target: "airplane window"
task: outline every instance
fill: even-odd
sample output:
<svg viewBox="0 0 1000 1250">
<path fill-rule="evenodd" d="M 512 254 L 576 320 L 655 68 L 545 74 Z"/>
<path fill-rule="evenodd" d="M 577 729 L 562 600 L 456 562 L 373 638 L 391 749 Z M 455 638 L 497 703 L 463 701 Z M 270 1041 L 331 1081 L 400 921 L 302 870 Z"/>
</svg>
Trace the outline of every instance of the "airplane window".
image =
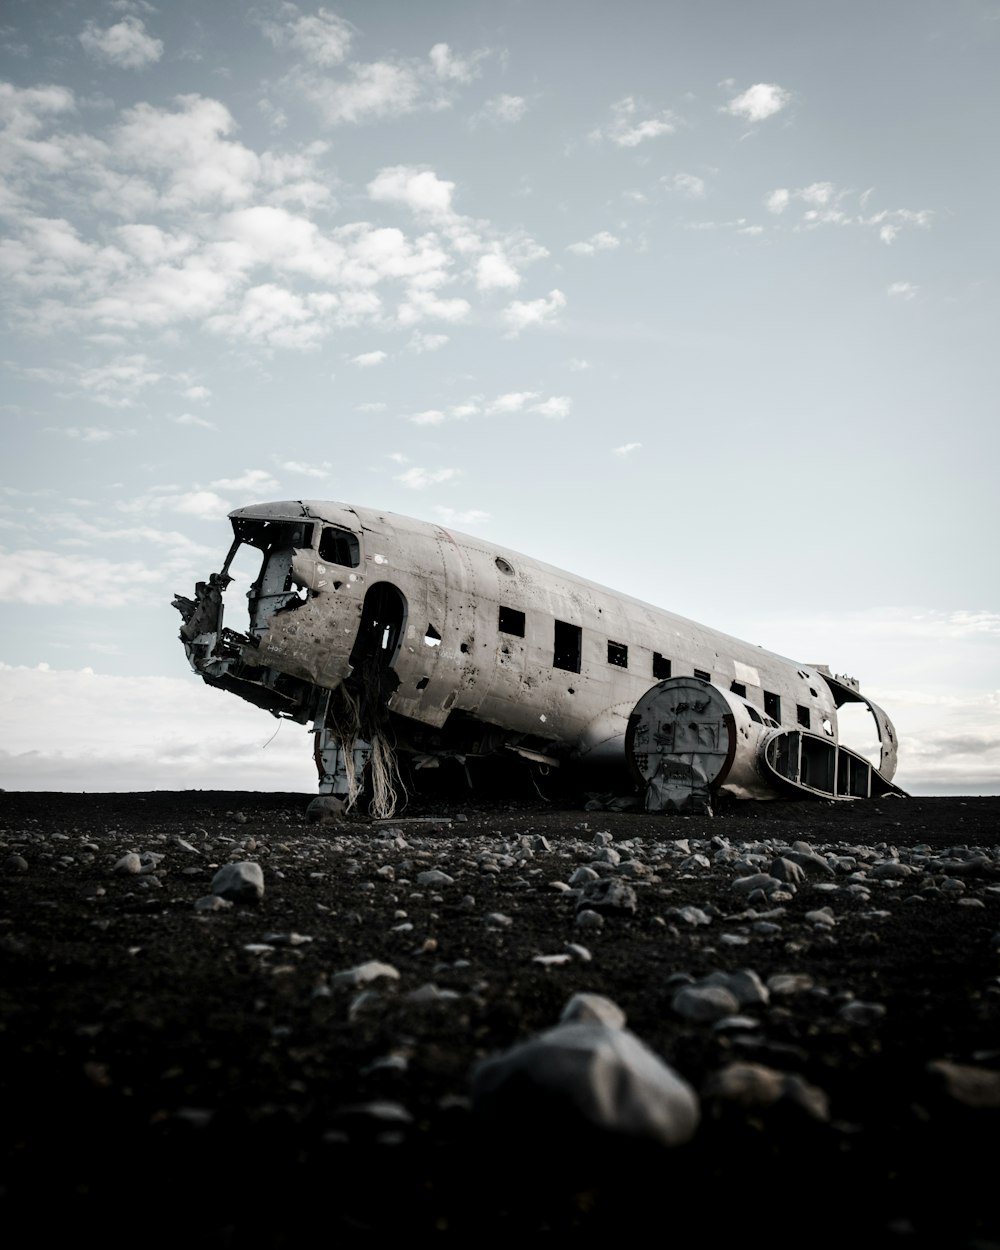
<svg viewBox="0 0 1000 1250">
<path fill-rule="evenodd" d="M 554 624 L 554 643 L 553 666 L 568 671 L 579 673 L 581 670 L 582 628 L 555 619 Z"/>
<path fill-rule="evenodd" d="M 711 675 L 708 671 L 696 669 L 694 671 L 694 676 L 703 680 L 709 681 L 711 679 Z"/>
<path fill-rule="evenodd" d="M 671 663 L 670 659 L 664 657 L 659 653 L 654 652 L 652 665 L 653 675 L 657 680 L 664 680 L 671 677 Z"/>
<path fill-rule="evenodd" d="M 426 646 L 435 647 L 440 645 L 442 640 L 440 633 L 433 625 L 429 623 L 426 632 L 424 641 Z"/>
<path fill-rule="evenodd" d="M 333 527 L 323 527 L 318 553 L 321 560 L 346 567 L 355 568 L 360 565 L 360 546 L 357 536 L 349 531 Z"/>
<path fill-rule="evenodd" d="M 801 705 L 797 705 L 797 718 L 798 724 L 806 728 L 810 728 L 810 713 L 809 708 Z"/>
<path fill-rule="evenodd" d="M 627 668 L 628 664 L 628 650 L 627 645 L 615 642 L 609 640 L 607 653 L 608 663 L 623 668 Z"/>
<path fill-rule="evenodd" d="M 777 722 L 781 722 L 781 705 L 780 696 L 772 692 L 764 691 L 764 708 L 766 715 L 772 718 Z"/>
<path fill-rule="evenodd" d="M 734 681 L 730 688 L 732 692 L 745 699 L 746 697 L 746 688 L 745 684 Z"/>
<path fill-rule="evenodd" d="M 502 605 L 499 608 L 498 627 L 499 631 L 514 636 L 525 637 L 525 613 Z"/>
</svg>

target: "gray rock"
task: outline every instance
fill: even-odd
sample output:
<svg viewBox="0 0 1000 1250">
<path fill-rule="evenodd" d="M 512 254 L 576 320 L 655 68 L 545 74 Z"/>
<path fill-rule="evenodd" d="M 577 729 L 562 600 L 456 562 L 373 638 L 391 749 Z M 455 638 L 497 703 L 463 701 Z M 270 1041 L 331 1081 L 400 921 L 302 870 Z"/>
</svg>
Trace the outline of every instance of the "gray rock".
<svg viewBox="0 0 1000 1250">
<path fill-rule="evenodd" d="M 740 1006 L 769 1004 L 770 992 L 756 972 L 751 969 L 743 969 L 732 973 L 716 972 L 703 979 L 699 984 L 704 985 L 718 985 L 728 990 L 736 999 Z"/>
<path fill-rule="evenodd" d="M 948 1060 L 936 1060 L 927 1065 L 928 1072 L 948 1098 L 967 1107 L 976 1108 L 1000 1109 L 1000 1072 L 971 1065 L 958 1064 Z"/>
<path fill-rule="evenodd" d="M 834 868 L 820 855 L 815 852 L 804 842 L 795 842 L 791 850 L 784 850 L 783 858 L 792 861 L 805 870 L 808 877 L 817 875 L 834 876 Z"/>
<path fill-rule="evenodd" d="M 306 819 L 311 822 L 335 823 L 343 820 L 346 808 L 346 802 L 342 799 L 328 795 L 313 797 L 306 809 Z"/>
<path fill-rule="evenodd" d="M 588 884 L 583 887 L 578 907 L 597 911 L 601 913 L 619 913 L 634 914 L 637 907 L 637 894 L 633 887 L 615 878 L 606 878 Z"/>
<path fill-rule="evenodd" d="M 679 1016 L 696 1023 L 712 1023 L 726 1016 L 737 1014 L 740 1004 L 735 995 L 727 988 L 717 985 L 697 985 L 683 987 L 673 997 L 671 1007 Z"/>
<path fill-rule="evenodd" d="M 601 1024 L 609 1028 L 625 1028 L 626 1016 L 623 1010 L 609 998 L 598 993 L 575 993 L 566 1003 L 560 1017 L 560 1024 L 579 1023 L 583 1022 Z"/>
<path fill-rule="evenodd" d="M 399 980 L 400 976 L 398 970 L 391 965 L 375 960 L 371 960 L 347 970 L 336 973 L 331 980 L 333 984 L 343 986 L 356 986 L 368 984 L 379 979 Z"/>
<path fill-rule="evenodd" d="M 882 1004 L 863 1002 L 859 1000 L 852 1000 L 841 1008 L 838 1014 L 846 1023 L 862 1026 L 870 1026 L 886 1015 L 886 1008 Z"/>
<path fill-rule="evenodd" d="M 565 948 L 566 952 L 577 962 L 592 962 L 592 954 L 587 948 L 579 944 L 573 943 L 568 943 Z"/>
<path fill-rule="evenodd" d="M 778 857 L 770 864 L 770 875 L 783 882 L 798 885 L 806 879 L 806 873 L 802 866 L 790 857 Z"/>
<path fill-rule="evenodd" d="M 711 924 L 711 917 L 700 908 L 691 905 L 673 909 L 667 914 L 691 926 L 702 926 Z"/>
<path fill-rule="evenodd" d="M 263 871 L 258 863 L 251 861 L 240 861 L 222 866 L 212 879 L 212 892 L 233 902 L 252 903 L 260 900 L 264 893 L 264 882 Z"/>
<path fill-rule="evenodd" d="M 233 902 L 225 898 L 213 894 L 201 897 L 195 901 L 194 906 L 195 911 L 200 912 L 217 912 L 230 910 L 234 906 Z"/>
<path fill-rule="evenodd" d="M 910 876 L 914 870 L 909 866 L 896 860 L 888 860 L 874 865 L 869 871 L 870 878 L 877 880 L 901 880 Z"/>
<path fill-rule="evenodd" d="M 735 879 L 732 885 L 733 892 L 749 895 L 758 890 L 762 891 L 763 895 L 769 895 L 779 890 L 783 883 L 773 876 L 766 873 L 752 873 Z"/>
<path fill-rule="evenodd" d="M 698 1098 L 691 1086 L 626 1029 L 584 1021 L 562 1024 L 476 1066 L 471 1077 L 472 1109 L 484 1117 L 517 1127 L 518 1131 L 536 1138 L 560 1133 L 572 1139 L 581 1121 L 607 1133 L 656 1141 L 667 1146 L 681 1145 L 692 1137 L 701 1118 Z"/>
<path fill-rule="evenodd" d="M 750 1112 L 766 1109 L 781 1103 L 791 1104 L 812 1118 L 824 1122 L 829 1120 L 829 1099 L 825 1092 L 797 1075 L 781 1072 L 757 1063 L 735 1062 L 715 1073 L 706 1084 L 703 1093 L 704 1097 Z"/>
<path fill-rule="evenodd" d="M 417 884 L 423 886 L 439 886 L 453 884 L 455 879 L 443 871 L 436 869 L 432 869 L 418 874 L 416 878 Z"/>
<path fill-rule="evenodd" d="M 127 875 L 136 875 L 142 872 L 142 863 L 139 855 L 133 852 L 128 852 L 117 861 L 113 867 L 112 871 L 116 873 Z"/>
<path fill-rule="evenodd" d="M 771 995 L 778 997 L 789 997 L 812 989 L 814 985 L 814 980 L 812 976 L 806 973 L 781 973 L 769 977 L 766 984 Z"/>
</svg>

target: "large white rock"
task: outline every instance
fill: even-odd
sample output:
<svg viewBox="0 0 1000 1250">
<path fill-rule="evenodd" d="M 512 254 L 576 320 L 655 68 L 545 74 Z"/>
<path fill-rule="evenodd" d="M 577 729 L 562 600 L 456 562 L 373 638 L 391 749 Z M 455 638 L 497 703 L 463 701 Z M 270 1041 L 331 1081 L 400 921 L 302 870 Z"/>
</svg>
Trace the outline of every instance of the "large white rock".
<svg viewBox="0 0 1000 1250">
<path fill-rule="evenodd" d="M 677 1146 L 691 1139 L 700 1121 L 700 1105 L 694 1089 L 629 1031 L 599 1023 L 583 1021 L 559 1025 L 479 1065 L 472 1074 L 471 1094 L 474 1110 L 511 1122 L 516 1118 L 523 1133 L 561 1131 L 571 1133 L 580 1121 L 610 1133 Z"/>
</svg>

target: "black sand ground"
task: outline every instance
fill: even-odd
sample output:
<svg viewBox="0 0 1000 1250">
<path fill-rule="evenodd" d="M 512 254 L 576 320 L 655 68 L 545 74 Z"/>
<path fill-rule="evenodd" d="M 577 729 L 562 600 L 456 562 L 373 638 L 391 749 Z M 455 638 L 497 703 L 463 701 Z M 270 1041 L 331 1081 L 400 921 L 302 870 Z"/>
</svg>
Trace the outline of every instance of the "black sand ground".
<svg viewBox="0 0 1000 1250">
<path fill-rule="evenodd" d="M 1000 1104 L 993 1081 L 1000 1070 L 1000 799 L 889 799 L 869 804 L 760 804 L 687 819 L 531 805 L 447 803 L 410 807 L 395 836 L 361 822 L 319 827 L 303 819 L 309 795 L 160 791 L 152 794 L 0 794 L 0 1226 L 6 1247 L 58 1244 L 287 1247 L 407 1241 L 427 1235 L 489 1245 L 538 1235 L 675 1245 L 1000 1247 Z M 629 1028 L 702 1094 L 703 1123 L 692 1142 L 672 1150 L 589 1133 L 530 1110 L 501 1129 L 470 1109 L 468 1075 L 477 1061 L 552 1025 L 573 992 L 606 994 L 626 1012 Z M 728 865 L 682 874 L 655 849 L 678 838 L 714 855 L 713 837 L 738 848 L 770 839 L 906 859 L 914 846 L 959 864 L 962 847 L 986 849 L 973 873 L 926 870 L 863 901 L 801 885 L 772 936 L 729 947 L 720 936 L 748 932 Z M 759 1027 L 732 1033 L 682 1019 L 670 1006 L 680 978 L 737 969 L 810 975 L 813 989 L 750 1011 Z M 594 853 L 593 835 L 603 830 L 656 875 L 638 883 L 636 913 L 608 917 L 601 932 L 580 934 L 571 897 L 553 890 Z M 710 1096 L 712 1077 L 736 1058 L 797 1076 L 826 1095 L 830 1112 L 817 1118 L 788 1098 L 768 1108 L 739 1109 Z M 261 903 L 210 915 L 194 911 L 219 865 L 237 857 L 261 863 L 267 888 Z M 333 976 L 367 960 L 383 960 L 401 974 L 362 1000 Z M 129 876 L 111 870 L 126 850 L 163 855 L 152 872 Z M 838 1012 L 851 999 L 886 1008 L 872 1024 L 847 1024 Z M 568 942 L 586 945 L 593 959 L 543 966 L 534 957 L 562 952 Z M 708 911 L 712 924 L 691 928 L 673 913 L 688 903 Z M 454 885 L 420 889 L 415 876 L 430 867 L 452 875 Z M 807 923 L 805 913 L 829 904 L 837 914 L 833 929 Z M 972 1068 L 983 1082 L 972 1094 L 954 1076 Z M 491 913 L 509 916 L 509 928 L 490 928 Z"/>
</svg>

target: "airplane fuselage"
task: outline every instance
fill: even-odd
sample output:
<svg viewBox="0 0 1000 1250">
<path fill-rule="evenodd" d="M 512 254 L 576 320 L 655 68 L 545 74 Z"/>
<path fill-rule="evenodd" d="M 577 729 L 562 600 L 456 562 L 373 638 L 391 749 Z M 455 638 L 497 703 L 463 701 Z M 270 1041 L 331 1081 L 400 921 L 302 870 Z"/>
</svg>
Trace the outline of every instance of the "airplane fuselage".
<svg viewBox="0 0 1000 1250">
<path fill-rule="evenodd" d="M 277 714 L 319 725 L 337 691 L 366 683 L 369 703 L 379 702 L 398 749 L 424 760 L 441 754 L 477 755 L 507 749 L 550 764 L 573 760 L 593 764 L 623 764 L 629 719 L 641 696 L 663 680 L 691 676 L 729 693 L 757 723 L 837 740 L 837 706 L 850 699 L 870 706 L 882 736 L 881 774 L 890 780 L 895 762 L 895 737 L 885 715 L 858 693 L 856 683 L 814 665 L 799 663 L 533 559 L 432 523 L 339 503 L 288 501 L 242 508 L 230 514 L 236 539 L 221 573 L 199 586 L 196 599 L 176 602 L 186 619 L 181 634 L 193 666 L 209 683 L 223 686 Z M 262 552 L 261 568 L 246 597 L 249 616 L 238 633 L 221 626 L 231 561 L 244 544 Z M 732 788 L 752 794 L 745 782 Z"/>
</svg>

